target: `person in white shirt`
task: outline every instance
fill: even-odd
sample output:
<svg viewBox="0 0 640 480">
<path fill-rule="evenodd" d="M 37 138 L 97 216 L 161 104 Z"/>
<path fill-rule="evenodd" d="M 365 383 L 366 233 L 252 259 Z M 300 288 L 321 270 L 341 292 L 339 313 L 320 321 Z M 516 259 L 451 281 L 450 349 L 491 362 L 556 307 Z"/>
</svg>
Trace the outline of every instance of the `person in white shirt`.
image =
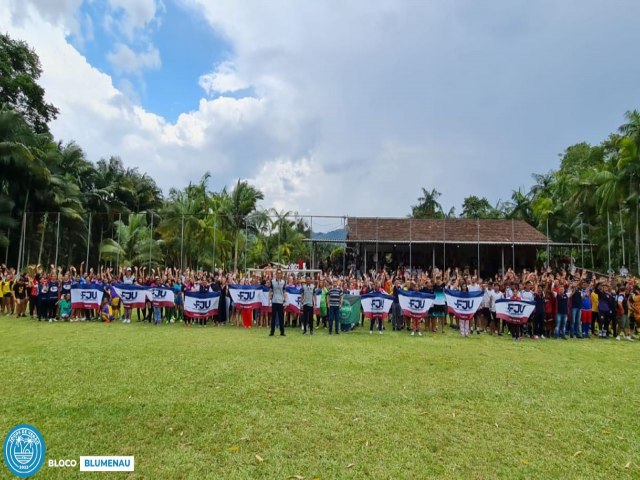
<svg viewBox="0 0 640 480">
<path fill-rule="evenodd" d="M 491 290 L 491 296 L 490 313 L 491 311 L 490 327 L 491 335 L 493 335 L 494 331 L 500 336 L 502 336 L 502 332 L 500 328 L 500 324 L 496 316 L 496 301 L 504 298 L 504 294 L 499 288 L 498 284 L 495 284 Z"/>
</svg>

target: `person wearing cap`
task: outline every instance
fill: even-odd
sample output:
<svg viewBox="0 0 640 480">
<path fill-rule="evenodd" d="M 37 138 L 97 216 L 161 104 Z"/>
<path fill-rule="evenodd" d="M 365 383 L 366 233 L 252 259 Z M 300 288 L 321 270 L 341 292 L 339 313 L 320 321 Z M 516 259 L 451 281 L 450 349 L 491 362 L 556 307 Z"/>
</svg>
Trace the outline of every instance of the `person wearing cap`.
<svg viewBox="0 0 640 480">
<path fill-rule="evenodd" d="M 315 292 L 315 286 L 309 278 L 308 282 L 306 277 L 301 278 L 303 314 L 302 319 L 303 330 L 302 334 L 305 335 L 308 327 L 310 335 L 313 335 L 313 313 L 316 299 Z"/>
</svg>

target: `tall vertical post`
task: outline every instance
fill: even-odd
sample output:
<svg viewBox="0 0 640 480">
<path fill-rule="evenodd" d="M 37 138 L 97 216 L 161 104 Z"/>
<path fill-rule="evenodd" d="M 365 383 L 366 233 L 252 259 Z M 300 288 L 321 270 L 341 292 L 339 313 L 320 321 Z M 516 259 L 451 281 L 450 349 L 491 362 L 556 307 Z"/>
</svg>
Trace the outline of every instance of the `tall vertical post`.
<svg viewBox="0 0 640 480">
<path fill-rule="evenodd" d="M 149 251 L 149 260 L 148 271 L 151 272 L 152 254 L 153 234 L 153 227 L 154 223 L 153 212 L 151 212 L 150 234 Z"/>
<path fill-rule="evenodd" d="M 501 254 L 502 276 L 506 275 L 505 274 L 505 270 L 504 249 L 504 245 L 502 245 L 501 248 Z"/>
<path fill-rule="evenodd" d="M 583 220 L 581 215 L 580 233 L 581 237 L 581 267 L 584 268 L 584 246 L 583 227 Z"/>
<path fill-rule="evenodd" d="M 57 271 L 58 264 L 59 244 L 60 223 L 61 214 L 58 211 L 57 218 L 56 241 L 56 245 L 55 254 L 54 264 Z"/>
<path fill-rule="evenodd" d="M 620 229 L 620 233 L 622 252 L 622 264 L 626 266 L 625 248 L 624 241 L 624 229 L 622 219 L 622 211 L 620 207 L 619 212 Z"/>
<path fill-rule="evenodd" d="M 379 268 L 379 248 L 378 244 L 379 236 L 378 222 L 379 220 L 377 216 L 376 218 L 376 273 L 378 272 Z"/>
<path fill-rule="evenodd" d="M 607 225 L 608 245 L 608 269 L 607 274 L 611 274 L 611 248 L 610 227 L 610 220 L 609 213 L 607 210 Z"/>
<path fill-rule="evenodd" d="M 512 219 L 512 267 L 514 271 L 516 270 L 515 263 L 515 226 L 514 219 Z"/>
<path fill-rule="evenodd" d="M 119 220 L 118 219 L 119 224 L 117 233 L 118 241 L 117 239 L 118 245 L 116 263 L 116 273 L 118 276 L 120 271 L 119 269 L 120 265 L 119 264 L 119 260 L 121 247 L 120 243 L 121 239 L 121 235 L 120 234 L 122 226 L 122 216 L 121 211 L 118 216 Z"/>
<path fill-rule="evenodd" d="M 443 280 L 444 278 L 444 273 L 446 269 L 446 218 L 443 218 Z"/>
<path fill-rule="evenodd" d="M 182 214 L 181 217 L 181 234 L 180 255 L 180 268 L 182 274 L 184 271 L 184 214 Z"/>
<path fill-rule="evenodd" d="M 546 222 L 546 227 L 547 247 L 547 266 L 550 266 L 550 253 L 549 226 L 549 222 L 548 217 L 547 215 Z"/>
<path fill-rule="evenodd" d="M 310 219 L 310 235 L 309 242 L 310 248 L 309 257 L 310 267 L 308 268 L 314 269 L 314 259 L 313 238 L 313 216 L 311 216 Z"/>
<path fill-rule="evenodd" d="M 480 255 L 480 229 L 479 216 L 477 219 L 477 274 L 480 279 L 481 276 Z"/>
<path fill-rule="evenodd" d="M 343 252 L 343 276 L 346 275 L 346 253 L 347 245 L 346 240 L 344 245 Z M 346 228 L 346 217 L 343 217 L 343 232 Z"/>
<path fill-rule="evenodd" d="M 24 239 L 26 235 L 26 209 L 23 213 L 23 220 L 21 226 L 21 230 L 19 243 L 18 264 L 18 271 L 22 271 L 22 264 L 24 260 L 25 249 L 24 246 Z"/>
<path fill-rule="evenodd" d="M 247 254 L 248 234 L 248 223 L 245 218 L 245 235 L 244 262 L 244 275 L 246 278 L 247 272 Z"/>
<path fill-rule="evenodd" d="M 93 213 L 89 212 L 88 223 L 87 242 L 86 261 L 85 265 L 87 273 L 89 270 L 89 255 L 90 251 L 91 233 L 92 214 Z"/>
<path fill-rule="evenodd" d="M 409 265 L 411 276 L 413 276 L 412 257 L 412 220 L 410 217 L 409 228 L 409 237 L 410 235 L 409 242 Z"/>
<path fill-rule="evenodd" d="M 10 241 L 10 228 L 8 228 L 7 231 L 7 245 L 5 249 L 5 265 L 8 265 L 8 256 Z"/>
<path fill-rule="evenodd" d="M 215 275 L 215 257 L 216 237 L 216 228 L 217 216 L 214 212 L 213 223 L 212 222 L 213 227 L 213 231 L 212 262 L 212 271 Z"/>
</svg>

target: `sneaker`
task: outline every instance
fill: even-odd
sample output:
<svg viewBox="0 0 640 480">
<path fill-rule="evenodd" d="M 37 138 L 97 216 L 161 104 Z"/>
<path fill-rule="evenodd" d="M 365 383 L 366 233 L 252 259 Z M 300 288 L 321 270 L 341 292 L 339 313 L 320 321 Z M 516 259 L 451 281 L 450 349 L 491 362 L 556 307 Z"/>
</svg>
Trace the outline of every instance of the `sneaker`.
<svg viewBox="0 0 640 480">
<path fill-rule="evenodd" d="M 564 335 L 563 334 L 560 338 L 564 340 L 567 340 L 567 337 Z"/>
<path fill-rule="evenodd" d="M 541 339 L 545 339 L 546 337 L 543 335 L 540 336 Z"/>
<path fill-rule="evenodd" d="M 532 338 L 532 339 L 537 340 L 539 339 L 538 335 L 534 335 Z"/>
<path fill-rule="evenodd" d="M 52 323 L 53 321 L 50 317 L 48 320 L 49 323 Z"/>
<path fill-rule="evenodd" d="M 620 341 L 621 340 L 621 336 L 619 334 L 616 338 L 617 341 Z"/>
<path fill-rule="evenodd" d="M 625 339 L 626 340 L 632 342 L 635 340 L 630 336 L 626 336 Z"/>
<path fill-rule="evenodd" d="M 422 332 L 418 332 L 418 336 L 422 337 Z"/>
<path fill-rule="evenodd" d="M 415 334 L 415 333 L 413 330 L 410 334 L 410 336 L 414 336 Z"/>
<path fill-rule="evenodd" d="M 280 336 L 286 336 L 286 334 L 285 333 L 281 333 Z"/>
<path fill-rule="evenodd" d="M 381 335 L 384 333 L 381 331 L 377 332 Z"/>
<path fill-rule="evenodd" d="M 313 335 L 315 333 L 312 331 L 310 331 L 310 335 Z"/>
</svg>

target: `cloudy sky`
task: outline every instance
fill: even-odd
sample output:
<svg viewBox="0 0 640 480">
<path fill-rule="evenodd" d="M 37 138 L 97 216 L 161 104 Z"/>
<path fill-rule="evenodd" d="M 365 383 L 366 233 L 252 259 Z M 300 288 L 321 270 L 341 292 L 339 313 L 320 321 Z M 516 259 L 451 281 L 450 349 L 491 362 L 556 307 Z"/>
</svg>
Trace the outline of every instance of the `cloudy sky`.
<svg viewBox="0 0 640 480">
<path fill-rule="evenodd" d="M 237 178 L 247 178 L 265 193 L 264 205 L 306 214 L 329 215 L 405 216 L 423 188 L 441 190 L 443 207 L 459 207 L 466 194 L 485 196 L 493 202 L 509 198 L 512 189 L 531 185 L 531 175 L 557 167 L 560 153 L 569 145 L 582 141 L 598 143 L 622 123 L 624 111 L 640 107 L 640 66 L 637 57 L 639 4 L 636 0 L 502 0 L 479 2 L 472 0 L 359 1 L 197 0 L 6 0 L 0 3 L 0 26 L 13 37 L 27 41 L 40 56 L 44 71 L 41 81 L 49 98 L 62 112 L 51 128 L 57 139 L 77 141 L 93 161 L 113 155 L 153 176 L 165 191 L 199 180 L 206 170 L 212 173 L 211 189 L 233 184 Z"/>
</svg>

